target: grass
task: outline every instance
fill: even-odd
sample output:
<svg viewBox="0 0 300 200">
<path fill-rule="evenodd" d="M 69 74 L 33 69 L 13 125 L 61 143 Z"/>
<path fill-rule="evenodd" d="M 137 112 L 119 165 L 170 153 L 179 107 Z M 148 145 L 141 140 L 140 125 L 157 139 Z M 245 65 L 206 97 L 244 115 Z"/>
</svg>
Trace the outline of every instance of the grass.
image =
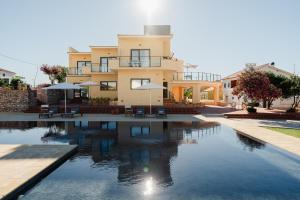
<svg viewBox="0 0 300 200">
<path fill-rule="evenodd" d="M 288 135 L 293 136 L 299 138 L 300 138 L 300 129 L 284 128 L 270 127 L 266 127 L 267 129 L 282 133 Z"/>
</svg>

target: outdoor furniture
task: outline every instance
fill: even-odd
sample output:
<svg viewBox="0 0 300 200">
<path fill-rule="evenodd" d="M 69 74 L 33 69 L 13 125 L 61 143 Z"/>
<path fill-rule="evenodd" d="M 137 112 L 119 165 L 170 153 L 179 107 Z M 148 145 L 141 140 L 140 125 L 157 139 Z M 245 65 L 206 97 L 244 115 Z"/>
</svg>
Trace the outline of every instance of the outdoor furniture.
<svg viewBox="0 0 300 200">
<path fill-rule="evenodd" d="M 133 110 L 131 106 L 125 106 L 125 112 L 124 113 L 126 117 L 129 116 L 129 117 L 133 116 Z"/>
<path fill-rule="evenodd" d="M 78 107 L 72 107 L 70 111 L 71 112 L 62 113 L 61 116 L 63 118 L 74 118 L 75 115 L 79 114 L 83 115 L 80 113 L 80 108 Z"/>
<path fill-rule="evenodd" d="M 58 110 L 59 110 L 58 107 L 54 106 L 56 107 L 51 107 L 49 108 L 48 104 L 46 107 L 44 104 L 43 108 L 41 105 L 41 113 L 39 113 L 39 118 L 49 118 L 53 117 L 54 114 L 58 114 L 59 113 Z"/>
<path fill-rule="evenodd" d="M 144 118 L 145 116 L 145 112 L 143 107 L 139 107 L 141 108 L 136 108 L 136 111 L 134 115 L 135 117 Z"/>
<path fill-rule="evenodd" d="M 157 108 L 156 113 L 156 117 L 159 118 L 166 118 L 167 117 L 167 113 L 165 108 L 163 107 L 159 107 L 161 108 Z"/>
</svg>

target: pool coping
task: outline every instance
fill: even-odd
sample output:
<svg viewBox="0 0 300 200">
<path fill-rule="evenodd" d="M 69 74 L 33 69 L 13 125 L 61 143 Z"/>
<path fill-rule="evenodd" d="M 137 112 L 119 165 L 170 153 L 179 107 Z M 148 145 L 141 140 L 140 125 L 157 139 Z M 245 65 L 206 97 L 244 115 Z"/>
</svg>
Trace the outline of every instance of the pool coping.
<svg viewBox="0 0 300 200">
<path fill-rule="evenodd" d="M 238 121 L 235 119 L 229 119 L 218 117 L 209 117 L 209 118 L 198 114 L 197 118 L 204 121 L 211 122 L 211 121 L 218 122 L 221 124 L 228 126 L 239 132 L 240 132 L 249 137 L 265 143 L 270 144 L 278 148 L 286 151 L 295 155 L 300 156 L 300 138 L 298 138 L 291 136 L 279 133 L 275 131 L 270 130 L 260 126 L 254 125 L 246 121 Z"/>
<path fill-rule="evenodd" d="M 14 187 L 8 188 L 7 187 L 7 191 L 2 192 L 0 199 L 3 200 L 17 199 L 18 197 L 26 192 L 48 175 L 56 169 L 67 160 L 77 152 L 78 146 L 76 145 L 4 145 L 0 144 L 1 147 L 5 146 L 14 148 L 25 147 L 23 148 L 30 147 L 42 146 L 45 148 L 55 148 L 56 146 L 67 147 L 69 147 L 68 148 L 58 153 L 63 154 L 57 157 L 52 159 L 48 165 L 42 166 L 38 169 L 36 169 L 36 172 L 32 173 L 32 176 L 28 178 L 23 178 L 24 182 L 19 184 L 15 184 Z M 6 156 L 5 154 L 4 156 L 0 158 L 0 162 L 2 158 Z M 19 167 L 17 162 L 17 166 L 15 167 Z M 33 166 L 27 166 L 29 168 Z M 21 167 L 24 168 L 24 166 Z"/>
</svg>

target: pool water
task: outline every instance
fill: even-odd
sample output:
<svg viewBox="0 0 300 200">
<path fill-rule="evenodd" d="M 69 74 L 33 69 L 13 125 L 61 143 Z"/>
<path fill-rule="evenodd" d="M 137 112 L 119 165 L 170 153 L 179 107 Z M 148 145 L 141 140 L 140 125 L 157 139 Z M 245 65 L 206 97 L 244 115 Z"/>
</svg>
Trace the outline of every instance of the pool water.
<svg viewBox="0 0 300 200">
<path fill-rule="evenodd" d="M 91 199 L 129 199 L 179 199 L 230 200 L 234 199 L 241 200 L 264 199 L 287 200 L 300 199 L 300 158 L 270 145 L 261 143 L 245 136 L 228 127 L 216 123 L 196 122 L 95 122 L 80 121 L 76 122 L 13 122 L 1 124 L 0 135 L 0 143 L 49 144 L 79 144 L 79 152 L 63 164 L 24 195 L 21 199 L 28 200 L 64 199 L 68 200 Z"/>
</svg>

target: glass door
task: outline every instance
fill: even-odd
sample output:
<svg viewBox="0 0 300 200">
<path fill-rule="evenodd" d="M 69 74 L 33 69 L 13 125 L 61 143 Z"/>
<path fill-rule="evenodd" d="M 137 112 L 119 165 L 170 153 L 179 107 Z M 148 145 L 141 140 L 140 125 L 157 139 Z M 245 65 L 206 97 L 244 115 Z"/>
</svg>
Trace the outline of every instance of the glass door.
<svg viewBox="0 0 300 200">
<path fill-rule="evenodd" d="M 108 64 L 108 57 L 101 57 L 100 60 L 100 68 L 101 72 L 110 72 L 110 70 Z"/>
<path fill-rule="evenodd" d="M 131 59 L 130 66 L 133 67 L 149 67 L 150 65 L 150 50 L 148 49 L 132 49 L 131 52 Z"/>
<path fill-rule="evenodd" d="M 140 50 L 140 66 L 143 67 L 150 67 L 150 50 Z"/>
</svg>

